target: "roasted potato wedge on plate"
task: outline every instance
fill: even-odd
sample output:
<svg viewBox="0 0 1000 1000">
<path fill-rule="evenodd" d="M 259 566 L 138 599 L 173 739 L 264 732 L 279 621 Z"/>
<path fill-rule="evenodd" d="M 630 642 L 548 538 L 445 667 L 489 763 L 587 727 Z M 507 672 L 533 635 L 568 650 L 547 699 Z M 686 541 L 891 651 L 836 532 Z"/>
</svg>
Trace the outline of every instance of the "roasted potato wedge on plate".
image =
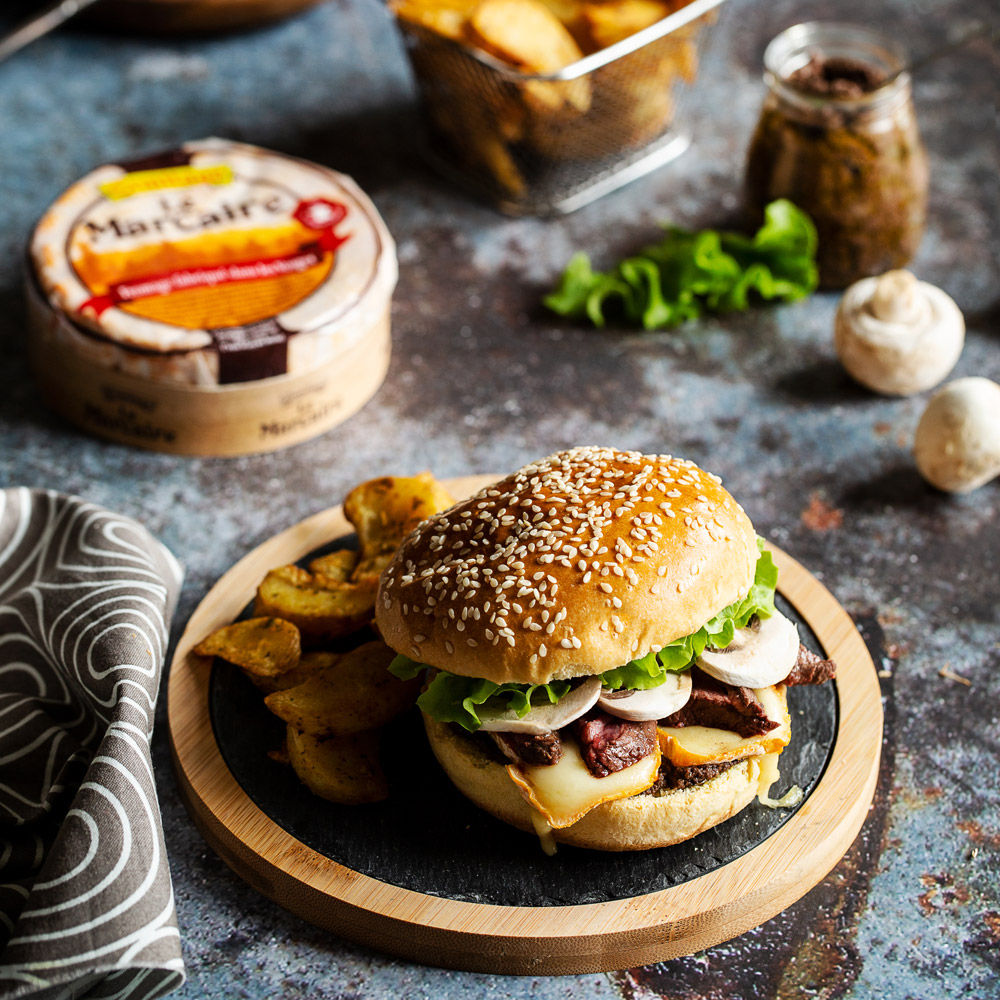
<svg viewBox="0 0 1000 1000">
<path fill-rule="evenodd" d="M 381 641 L 373 641 L 345 654 L 330 666 L 319 670 L 301 685 L 285 690 L 277 691 L 267 696 L 264 702 L 273 713 L 294 728 L 317 737 L 344 736 L 384 726 L 414 704 L 420 688 L 419 679 L 403 682 L 388 672 L 388 666 L 396 654 Z"/>
<path fill-rule="evenodd" d="M 382 801 L 388 797 L 388 784 L 379 761 L 380 734 L 375 731 L 360 732 L 351 735 L 321 739 L 288 726 L 286 739 L 288 759 L 300 780 L 317 796 L 336 803 L 352 805 Z"/>
<path fill-rule="evenodd" d="M 403 539 L 424 519 L 452 505 L 454 500 L 444 487 L 429 472 L 412 477 L 384 477 L 364 482 L 349 493 L 344 502 L 344 514 L 356 529 L 359 540 L 360 559 L 352 574 L 352 580 L 359 582 L 378 577 L 388 564 Z"/>
<path fill-rule="evenodd" d="M 312 638 L 336 638 L 358 630 L 372 620 L 378 576 L 357 582 L 347 582 L 312 573 L 295 565 L 288 565 L 270 571 L 259 586 L 254 607 L 254 615 L 269 615 L 284 619 L 296 625 L 303 635 Z"/>
<path fill-rule="evenodd" d="M 271 677 L 258 676 L 247 672 L 249 678 L 259 690 L 266 694 L 289 689 L 301 685 L 317 673 L 334 665 L 344 654 L 325 651 L 314 651 L 303 653 L 298 664 L 287 671 Z"/>
<path fill-rule="evenodd" d="M 296 626 L 282 617 L 265 616 L 248 619 L 220 628 L 201 641 L 193 650 L 199 655 L 220 657 L 242 668 L 250 675 L 265 678 L 275 678 L 296 667 L 301 659 L 300 631 Z"/>
<path fill-rule="evenodd" d="M 331 650 L 329 640 L 341 640 L 372 622 L 379 575 L 404 539 L 420 521 L 453 503 L 451 495 L 429 472 L 413 477 L 383 477 L 360 484 L 345 498 L 344 515 L 357 531 L 359 550 L 342 548 L 311 558 L 306 569 L 293 563 L 270 570 L 258 586 L 252 618 L 219 629 L 195 647 L 196 654 L 218 656 L 241 667 L 249 679 L 266 695 L 265 705 L 286 724 L 289 733 L 283 746 L 267 753 L 276 763 L 291 763 L 304 783 L 318 795 L 340 803 L 374 802 L 386 797 L 387 785 L 378 762 L 379 729 L 411 706 L 419 693 L 419 681 L 403 682 L 387 672 L 394 652 L 378 640 L 344 652 Z M 303 640 L 312 650 L 302 653 Z"/>
<path fill-rule="evenodd" d="M 308 568 L 310 572 L 327 580 L 337 582 L 346 582 L 350 581 L 357 565 L 359 556 L 356 551 L 348 549 L 341 549 L 314 559 L 310 562 Z"/>
</svg>

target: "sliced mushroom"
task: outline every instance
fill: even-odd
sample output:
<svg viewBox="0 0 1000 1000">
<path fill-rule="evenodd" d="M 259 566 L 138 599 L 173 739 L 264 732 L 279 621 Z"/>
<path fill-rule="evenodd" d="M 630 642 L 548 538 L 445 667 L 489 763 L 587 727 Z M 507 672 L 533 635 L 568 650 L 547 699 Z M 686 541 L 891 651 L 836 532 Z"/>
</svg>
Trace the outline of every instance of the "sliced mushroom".
<svg viewBox="0 0 1000 1000">
<path fill-rule="evenodd" d="M 746 627 L 737 631 L 732 642 L 724 649 L 706 648 L 697 660 L 698 667 L 725 684 L 755 688 L 765 687 L 778 683 L 788 676 L 797 659 L 799 644 L 797 625 L 776 611 L 770 617 L 763 619 L 756 618 Z"/>
<path fill-rule="evenodd" d="M 681 673 L 668 673 L 664 682 L 656 687 L 647 689 L 622 689 L 615 691 L 602 691 L 597 703 L 608 713 L 629 721 L 649 721 L 663 719 L 680 710 L 690 698 L 692 683 L 689 669 Z"/>
<path fill-rule="evenodd" d="M 481 730 L 488 732 L 511 732 L 536 735 L 560 729 L 589 711 L 597 701 L 601 693 L 602 686 L 600 677 L 592 676 L 585 680 L 554 704 L 546 702 L 532 708 L 520 719 L 513 709 L 485 705 L 479 708 L 478 714 L 482 723 Z"/>
</svg>

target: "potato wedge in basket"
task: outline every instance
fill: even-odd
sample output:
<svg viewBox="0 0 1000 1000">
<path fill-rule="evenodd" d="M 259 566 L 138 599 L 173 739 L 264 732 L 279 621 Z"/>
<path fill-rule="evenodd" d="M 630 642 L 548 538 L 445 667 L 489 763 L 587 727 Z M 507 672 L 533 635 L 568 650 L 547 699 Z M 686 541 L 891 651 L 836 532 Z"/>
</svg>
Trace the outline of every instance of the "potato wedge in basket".
<svg viewBox="0 0 1000 1000">
<path fill-rule="evenodd" d="M 610 46 L 663 19 L 671 13 L 674 5 L 656 0 L 608 0 L 598 3 L 585 3 L 581 5 L 582 17 L 590 43 L 588 47 L 596 51 Z"/>
<path fill-rule="evenodd" d="M 466 21 L 481 0 L 392 0 L 391 5 L 394 14 L 402 20 L 434 32 L 440 35 L 457 41 L 464 37 Z"/>
<path fill-rule="evenodd" d="M 473 11 L 467 26 L 468 35 L 473 44 L 503 61 L 527 73 L 555 73 L 581 58 L 583 53 L 570 32 L 540 0 L 484 0 Z M 580 78 L 566 81 L 529 80 L 518 84 L 522 99 L 535 113 L 561 115 L 586 113 L 591 104 L 591 85 L 587 78 Z"/>
<path fill-rule="evenodd" d="M 381 801 L 388 797 L 388 783 L 379 761 L 380 734 L 376 731 L 366 731 L 351 735 L 322 739 L 288 726 L 286 741 L 288 760 L 298 777 L 315 795 L 339 804 L 356 805 Z"/>
<path fill-rule="evenodd" d="M 295 729 L 317 737 L 346 736 L 383 726 L 408 709 L 415 701 L 420 689 L 419 679 L 402 682 L 388 672 L 388 666 L 396 654 L 380 640 L 363 645 L 345 654 L 332 664 L 319 670 L 303 683 L 295 687 L 274 692 L 265 698 L 265 703 L 272 712 Z"/>
<path fill-rule="evenodd" d="M 554 14 L 539 0 L 483 0 L 473 10 L 469 19 L 468 28 L 470 37 L 484 49 L 504 61 L 530 72 L 545 73 L 557 71 L 580 58 L 583 54 L 573 37 Z"/>
<path fill-rule="evenodd" d="M 242 668 L 250 675 L 262 678 L 275 678 L 298 666 L 301 656 L 300 632 L 296 626 L 282 617 L 264 616 L 236 622 L 218 629 L 201 641 L 192 651 L 201 656 L 217 656 Z"/>
</svg>

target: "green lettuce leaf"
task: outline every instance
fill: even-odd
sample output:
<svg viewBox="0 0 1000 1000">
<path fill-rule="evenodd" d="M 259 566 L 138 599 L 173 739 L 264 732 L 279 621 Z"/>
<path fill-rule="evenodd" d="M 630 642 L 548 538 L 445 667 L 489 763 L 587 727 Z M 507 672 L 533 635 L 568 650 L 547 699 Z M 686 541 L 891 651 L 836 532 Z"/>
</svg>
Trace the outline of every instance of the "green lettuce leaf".
<svg viewBox="0 0 1000 1000">
<path fill-rule="evenodd" d="M 724 648 L 731 642 L 737 629 L 745 627 L 754 614 L 765 618 L 773 614 L 777 571 L 770 554 L 758 537 L 759 556 L 756 564 L 755 579 L 746 597 L 724 609 L 697 632 L 679 639 L 643 657 L 601 674 L 603 686 L 613 690 L 623 688 L 648 689 L 663 684 L 669 671 L 676 673 L 687 669 L 708 645 Z M 487 680 L 465 677 L 438 670 L 416 703 L 426 713 L 439 721 L 457 723 L 470 732 L 477 730 L 481 724 L 477 709 L 492 699 L 500 707 L 513 709 L 520 718 L 544 698 L 554 705 L 571 689 L 570 683 L 562 679 L 545 684 L 527 685 L 510 683 L 498 684 Z M 388 669 L 399 678 L 407 680 L 432 667 L 400 654 L 391 663 Z"/>
<path fill-rule="evenodd" d="M 418 707 L 439 721 L 457 723 L 470 731 L 476 731 L 481 725 L 477 709 L 492 699 L 497 706 L 504 709 L 513 709 L 519 717 L 525 716 L 532 706 L 541 703 L 544 697 L 552 704 L 557 703 L 570 689 L 570 682 L 563 680 L 555 680 L 548 683 L 531 685 L 510 683 L 499 684 L 486 680 L 455 675 L 439 669 L 417 701 Z M 411 679 L 421 672 L 433 668 L 400 654 L 389 665 L 389 671 L 401 679 Z"/>
<path fill-rule="evenodd" d="M 417 700 L 417 704 L 423 711 L 442 722 L 455 722 L 471 732 L 476 730 L 482 725 L 476 709 L 492 700 L 499 707 L 513 709 L 520 718 L 544 697 L 554 704 L 570 690 L 569 681 L 553 681 L 547 684 L 525 685 L 511 683 L 499 684 L 489 681 L 455 675 L 440 670 Z"/>
<path fill-rule="evenodd" d="M 391 662 L 388 668 L 389 672 L 398 678 L 404 680 L 408 680 L 416 677 L 420 673 L 428 668 L 426 664 L 411 659 L 403 654 L 398 654 Z"/>
<path fill-rule="evenodd" d="M 807 215 L 787 200 L 776 200 L 766 207 L 764 224 L 753 237 L 708 229 L 696 233 L 669 226 L 663 240 L 624 260 L 608 273 L 594 271 L 586 254 L 578 253 L 571 258 L 555 290 L 543 299 L 546 306 L 560 315 L 587 320 L 603 328 L 609 316 L 648 330 L 673 327 L 709 312 L 746 310 L 754 299 L 792 301 L 808 296 L 817 287 L 818 275 L 815 259 L 817 241 L 815 227 Z"/>
<path fill-rule="evenodd" d="M 731 643 L 737 630 L 744 627 L 756 615 L 765 619 L 775 612 L 774 596 L 777 579 L 777 571 L 770 553 L 757 538 L 759 554 L 755 571 L 755 579 L 746 597 L 725 608 L 697 632 L 675 640 L 658 651 L 602 674 L 602 685 L 613 690 L 624 688 L 648 689 L 663 683 L 668 672 L 680 672 L 688 668 L 709 644 L 722 649 Z"/>
</svg>

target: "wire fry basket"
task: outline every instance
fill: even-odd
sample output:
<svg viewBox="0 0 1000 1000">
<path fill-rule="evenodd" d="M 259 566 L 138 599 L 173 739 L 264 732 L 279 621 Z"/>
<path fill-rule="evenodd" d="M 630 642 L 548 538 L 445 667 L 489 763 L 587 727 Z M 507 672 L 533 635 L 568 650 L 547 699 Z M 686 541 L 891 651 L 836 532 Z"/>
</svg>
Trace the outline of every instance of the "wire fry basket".
<svg viewBox="0 0 1000 1000">
<path fill-rule="evenodd" d="M 606 48 L 585 56 L 555 73 L 524 74 L 487 53 L 444 36 L 423 25 L 397 18 L 422 96 L 428 126 L 424 153 L 437 170 L 507 214 L 548 216 L 568 213 L 680 156 L 691 142 L 681 120 L 683 100 L 698 72 L 709 27 L 724 0 L 695 0 L 659 21 Z"/>
</svg>

